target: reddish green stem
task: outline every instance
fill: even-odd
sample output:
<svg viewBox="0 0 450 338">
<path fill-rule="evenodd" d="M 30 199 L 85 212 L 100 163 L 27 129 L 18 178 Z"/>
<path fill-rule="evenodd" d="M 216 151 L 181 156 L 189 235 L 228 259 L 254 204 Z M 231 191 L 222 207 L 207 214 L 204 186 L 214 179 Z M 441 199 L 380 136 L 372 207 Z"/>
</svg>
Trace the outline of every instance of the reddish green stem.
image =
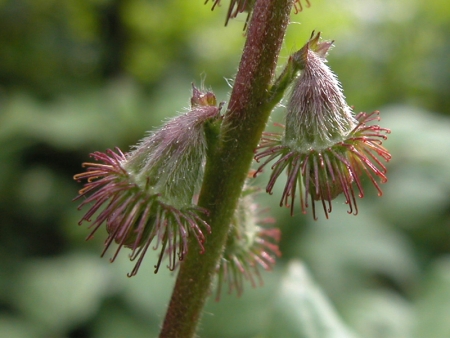
<svg viewBox="0 0 450 338">
<path fill-rule="evenodd" d="M 257 0 L 247 33 L 247 39 L 226 114 L 223 121 L 221 133 L 216 150 L 208 160 L 202 189 L 198 205 L 210 211 L 209 220 L 212 230 L 205 244 L 205 253 L 201 255 L 194 242 L 181 265 L 177 280 L 161 331 L 160 337 L 169 338 L 173 337 L 186 338 L 194 337 L 206 299 L 209 294 L 216 267 L 220 259 L 230 226 L 230 222 L 253 158 L 254 153 L 274 103 L 270 99 L 269 90 L 274 74 L 277 60 L 289 19 L 289 15 L 294 0 Z"/>
</svg>

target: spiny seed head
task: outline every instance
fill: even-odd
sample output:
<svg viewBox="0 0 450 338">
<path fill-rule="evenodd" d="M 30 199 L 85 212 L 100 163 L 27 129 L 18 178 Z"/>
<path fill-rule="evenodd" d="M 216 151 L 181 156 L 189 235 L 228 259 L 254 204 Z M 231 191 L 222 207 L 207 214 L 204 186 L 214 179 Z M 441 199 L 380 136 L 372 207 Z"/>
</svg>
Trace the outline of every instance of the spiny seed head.
<svg viewBox="0 0 450 338">
<path fill-rule="evenodd" d="M 361 176 L 365 173 L 376 187 L 381 196 L 381 190 L 375 178 L 378 177 L 381 183 L 386 182 L 386 168 L 382 161 L 389 161 L 392 155 L 381 145 L 390 131 L 377 125 L 368 125 L 367 123 L 378 119 L 379 111 L 369 114 L 361 113 L 355 116 L 345 100 L 341 86 L 336 76 L 326 64 L 326 56 L 333 42 L 320 42 L 320 34 L 313 33 L 310 39 L 302 49 L 292 55 L 290 60 L 301 73 L 293 85 L 287 106 L 286 126 L 283 134 L 271 133 L 264 133 L 255 157 L 257 162 L 264 159 L 256 173 L 260 172 L 270 161 L 275 161 L 271 167 L 272 171 L 266 191 L 271 194 L 276 181 L 284 170 L 288 174 L 280 205 L 290 207 L 293 215 L 295 198 L 299 190 L 300 204 L 303 213 L 310 204 L 316 220 L 315 201 L 321 201 L 326 218 L 332 210 L 331 201 L 342 193 L 349 208 L 349 213 L 358 214 L 354 190 L 356 184 L 360 197 L 364 197 Z"/>
<path fill-rule="evenodd" d="M 283 144 L 302 153 L 312 149 L 325 149 L 337 142 L 343 141 L 357 124 L 352 112 L 345 99 L 341 85 L 336 76 L 326 64 L 325 57 L 333 42 L 319 42 L 320 33 L 314 36 L 314 31 L 312 37 L 304 47 L 292 56 L 293 60 L 301 71 L 301 75 L 297 78 L 292 86 L 287 106 L 286 127 Z"/>
<path fill-rule="evenodd" d="M 136 274 L 144 256 L 151 243 L 154 250 L 161 250 L 155 269 L 156 273 L 164 256 L 169 258 L 169 269 L 174 270 L 178 260 L 182 260 L 188 249 L 188 236 L 195 236 L 202 252 L 205 239 L 202 228 L 210 233 L 210 227 L 202 218 L 208 211 L 193 205 L 194 195 L 198 190 L 202 178 L 207 146 L 205 138 L 204 126 L 212 120 L 219 118 L 219 108 L 211 105 L 213 93 L 203 93 L 194 87 L 194 93 L 191 102 L 196 102 L 188 113 L 171 119 L 160 129 L 152 133 L 138 144 L 130 153 L 125 154 L 117 148 L 115 152 L 111 150 L 90 154 L 96 162 L 83 164 L 87 172 L 75 175 L 76 180 L 87 180 L 77 199 L 85 198 L 79 208 L 92 203 L 90 208 L 80 222 L 94 220 L 91 226 L 93 230 L 87 239 L 91 238 L 101 224 L 105 224 L 108 235 L 105 244 L 104 254 L 114 240 L 119 246 L 111 261 L 115 259 L 122 246 L 131 248 L 130 260 L 138 260 L 129 277 Z"/>
<path fill-rule="evenodd" d="M 387 181 L 386 174 L 387 170 L 383 162 L 391 159 L 390 153 L 382 146 L 382 142 L 387 139 L 386 134 L 390 133 L 389 129 L 382 128 L 377 125 L 369 125 L 368 123 L 375 120 L 379 120 L 379 111 L 370 114 L 360 113 L 355 118 L 357 124 L 345 139 L 335 143 L 326 148 L 300 150 L 296 147 L 292 148 L 284 143 L 283 135 L 275 133 L 264 133 L 255 157 L 257 162 L 264 160 L 254 175 L 262 171 L 268 163 L 275 161 L 271 167 L 272 171 L 266 190 L 271 195 L 275 183 L 283 171 L 286 171 L 287 177 L 281 200 L 279 205 L 290 207 L 293 215 L 296 196 L 299 191 L 301 209 L 304 214 L 310 205 L 313 210 L 313 217 L 317 220 L 315 202 L 320 200 L 326 217 L 332 210 L 331 201 L 342 193 L 349 208 L 349 213 L 358 214 L 356 199 L 355 186 L 361 199 L 364 195 L 362 180 L 363 175 L 368 177 L 378 191 L 378 196 L 383 195 L 376 177 L 381 184 Z"/>
<path fill-rule="evenodd" d="M 220 117 L 220 109 L 215 106 L 195 104 L 189 112 L 171 119 L 161 128 L 151 133 L 137 144 L 127 156 L 127 160 L 123 164 L 124 168 L 132 175 L 137 185 L 154 193 L 158 193 L 165 202 L 175 206 L 182 206 L 192 199 L 195 192 L 199 187 L 203 173 L 203 168 L 207 147 L 204 126 L 208 123 Z"/>
<path fill-rule="evenodd" d="M 275 258 L 281 256 L 278 246 L 280 238 L 280 231 L 276 228 L 267 228 L 265 224 L 273 223 L 273 218 L 260 218 L 263 212 L 253 200 L 256 189 L 249 186 L 245 186 L 234 214 L 224 253 L 218 266 L 217 267 L 218 281 L 216 300 L 219 300 L 223 284 L 228 283 L 228 290 L 230 294 L 235 290 L 238 296 L 242 294 L 245 280 L 249 281 L 253 287 L 257 287 L 257 280 L 262 286 L 262 279 L 258 269 L 258 266 L 269 272 L 275 264 Z"/>
</svg>

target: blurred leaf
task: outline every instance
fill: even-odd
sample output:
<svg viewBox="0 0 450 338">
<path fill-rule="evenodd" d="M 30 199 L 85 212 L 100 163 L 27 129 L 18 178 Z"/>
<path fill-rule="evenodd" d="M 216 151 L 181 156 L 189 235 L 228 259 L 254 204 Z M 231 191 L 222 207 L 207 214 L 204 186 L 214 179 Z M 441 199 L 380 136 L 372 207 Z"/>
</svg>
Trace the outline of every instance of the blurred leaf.
<svg viewBox="0 0 450 338">
<path fill-rule="evenodd" d="M 362 290 L 348 295 L 348 299 L 345 304 L 345 317 L 349 323 L 361 337 L 368 338 L 408 338 L 412 337 L 416 317 L 411 303 L 400 297 L 396 292 L 380 289 Z"/>
<path fill-rule="evenodd" d="M 288 269 L 280 284 L 279 288 L 274 297 L 273 312 L 270 318 L 268 333 L 265 337 L 306 338 L 351 338 L 356 337 L 338 317 L 325 295 L 311 278 L 305 266 L 301 263 L 297 261 L 293 261 L 288 265 Z"/>
<path fill-rule="evenodd" d="M 315 276 L 330 297 L 336 301 L 345 297 L 349 294 L 373 284 L 380 277 L 386 278 L 390 282 L 402 287 L 406 287 L 416 279 L 419 271 L 413 248 L 406 237 L 378 219 L 377 215 L 378 209 L 371 214 L 369 204 L 364 204 L 364 200 L 358 201 L 360 212 L 356 217 L 347 213 L 347 206 L 338 204 L 338 199 L 333 202 L 333 210 L 328 221 L 322 217 L 317 222 L 311 221 L 310 225 L 303 237 L 298 240 L 297 245 L 298 251 L 309 265 Z"/>
<path fill-rule="evenodd" d="M 23 138 L 27 140 L 43 141 L 58 148 L 64 148 L 73 149 L 92 144 L 104 144 L 109 147 L 114 147 L 117 141 L 125 138 L 137 128 L 142 128 L 141 106 L 145 101 L 137 87 L 131 81 L 124 80 L 114 82 L 104 89 L 84 93 L 71 97 L 63 97 L 49 105 L 44 105 L 40 102 L 25 94 L 18 94 L 12 96 L 5 107 L 0 130 L 0 140 L 9 141 L 14 138 Z"/>
<path fill-rule="evenodd" d="M 15 338 L 25 338 L 36 337 L 39 333 L 32 326 L 28 321 L 16 318 L 9 316 L 0 316 L 0 337 Z"/>
<path fill-rule="evenodd" d="M 450 323 L 449 319 L 450 311 L 450 256 L 447 255 L 435 261 L 427 275 L 425 282 L 416 303 L 417 311 L 417 319 L 416 323 L 417 329 L 414 336 L 418 338 L 424 337 L 443 338 L 450 337 Z"/>
<path fill-rule="evenodd" d="M 380 216 L 391 223 L 408 231 L 413 241 L 419 245 L 428 255 L 432 252 L 450 252 L 450 229 L 448 225 L 449 219 L 448 215 L 450 187 L 450 158 L 448 154 L 450 150 L 450 119 L 418 108 L 407 106 L 390 106 L 382 110 L 382 124 L 388 126 L 393 131 L 385 145 L 393 154 L 393 159 L 388 165 L 388 173 L 389 181 L 384 188 L 384 195 L 376 206 L 381 210 Z"/>
<path fill-rule="evenodd" d="M 422 171 L 422 175 L 427 174 L 428 178 L 433 180 L 434 184 L 443 185 L 444 188 L 450 188 L 450 158 L 448 155 L 450 148 L 450 118 L 445 116 L 440 116 L 435 113 L 428 112 L 417 107 L 396 105 L 383 108 L 381 114 L 382 120 L 380 123 L 390 128 L 392 132 L 387 141 L 386 146 L 391 149 L 394 156 L 389 166 L 392 167 L 403 165 L 405 169 L 410 166 L 419 167 Z"/>
<path fill-rule="evenodd" d="M 60 334 L 91 318 L 97 311 L 103 298 L 114 290 L 110 277 L 103 265 L 98 258 L 81 254 L 72 254 L 72 255 L 49 259 L 35 259 L 28 262 L 19 275 L 13 290 L 14 303 L 22 312 L 23 316 L 40 328 L 43 336 L 50 336 L 54 334 Z"/>
<path fill-rule="evenodd" d="M 200 327 L 199 336 L 204 337 L 237 338 L 264 337 L 265 329 L 272 315 L 272 311 L 273 307 L 271 303 L 276 291 L 277 286 L 281 279 L 282 269 L 276 269 L 270 272 L 260 271 L 264 284 L 252 289 L 250 282 L 245 283 L 243 295 L 239 297 L 234 294 L 227 294 L 226 287 L 222 292 L 220 301 L 215 301 L 215 297 L 214 288 L 205 308 Z"/>
<path fill-rule="evenodd" d="M 164 261 L 158 274 L 154 274 L 154 266 L 158 258 L 157 252 L 149 250 L 141 266 L 137 275 L 129 278 L 125 275 L 131 271 L 135 263 L 128 260 L 128 255 L 131 251 L 127 249 L 122 249 L 122 251 L 117 259 L 111 267 L 117 281 L 120 281 L 123 287 L 121 295 L 125 304 L 128 304 L 129 308 L 136 314 L 145 318 L 157 321 L 164 315 L 167 306 L 167 302 L 170 297 L 175 281 L 175 274 L 164 268 Z M 111 250 L 107 256 L 108 257 L 112 255 L 115 250 Z"/>
<path fill-rule="evenodd" d="M 158 337 L 159 327 L 159 320 L 152 320 L 147 317 L 147 313 L 136 313 L 136 311 L 129 311 L 130 309 L 117 302 L 107 302 L 100 311 L 98 318 L 94 325 L 93 332 L 93 337 L 98 338 L 121 338 L 125 337 L 136 338 Z"/>
</svg>

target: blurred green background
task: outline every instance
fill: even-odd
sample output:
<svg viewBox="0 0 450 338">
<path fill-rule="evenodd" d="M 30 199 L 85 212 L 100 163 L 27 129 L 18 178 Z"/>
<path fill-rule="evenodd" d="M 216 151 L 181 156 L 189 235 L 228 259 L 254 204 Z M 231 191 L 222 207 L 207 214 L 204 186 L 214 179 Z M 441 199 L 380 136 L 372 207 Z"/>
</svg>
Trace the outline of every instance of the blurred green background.
<svg viewBox="0 0 450 338">
<path fill-rule="evenodd" d="M 238 65 L 244 40 L 243 32 L 244 14 L 223 27 L 228 1 L 211 13 L 211 2 L 170 0 L 0 0 L 0 332 L 0 337 L 156 337 L 175 278 L 165 269 L 153 276 L 154 258 L 149 254 L 137 276 L 129 279 L 125 275 L 133 268 L 124 251 L 113 265 L 108 262 L 111 252 L 100 258 L 104 237 L 101 231 L 89 242 L 83 241 L 89 232 L 86 225 L 76 226 L 82 214 L 71 201 L 81 186 L 72 180 L 90 152 L 118 146 L 125 150 L 162 122 L 189 105 L 191 82 L 213 89 L 220 101 L 225 101 Z M 450 334 L 450 5 L 449 1 L 404 0 L 311 0 L 311 7 L 292 17 L 279 65 L 306 42 L 312 30 L 322 31 L 323 38 L 336 40 L 328 64 L 338 74 L 350 105 L 357 111 L 381 110 L 381 125 L 393 131 L 385 145 L 393 153 L 383 197 L 377 197 L 374 188 L 368 185 L 357 216 L 347 215 L 343 200 L 337 199 L 329 220 L 312 221 L 311 214 L 290 216 L 288 211 L 277 207 L 282 192 L 261 196 L 261 205 L 269 206 L 283 232 L 281 247 L 283 254 L 274 272 L 264 273 L 265 287 L 253 289 L 248 284 L 242 298 L 225 294 L 219 303 L 209 300 L 199 332 L 200 337 L 280 337 L 449 338 Z M 282 107 L 271 118 L 282 123 Z M 263 186 L 265 177 L 257 180 Z"/>
</svg>

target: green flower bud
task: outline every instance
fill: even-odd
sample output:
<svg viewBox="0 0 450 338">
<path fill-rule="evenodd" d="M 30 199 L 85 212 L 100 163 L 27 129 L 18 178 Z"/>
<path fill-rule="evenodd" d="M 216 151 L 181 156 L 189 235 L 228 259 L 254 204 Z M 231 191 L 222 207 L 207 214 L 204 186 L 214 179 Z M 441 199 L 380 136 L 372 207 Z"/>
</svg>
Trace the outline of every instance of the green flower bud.
<svg viewBox="0 0 450 338">
<path fill-rule="evenodd" d="M 123 245 L 132 249 L 130 260 L 138 260 L 129 276 L 135 275 L 149 246 L 153 242 L 153 250 L 161 249 L 155 272 L 159 269 L 162 259 L 167 255 L 169 259 L 169 269 L 175 269 L 178 260 L 182 260 L 187 251 L 188 236 L 195 236 L 202 251 L 205 238 L 201 228 L 209 232 L 211 227 L 200 216 L 208 212 L 194 204 L 194 195 L 198 192 L 203 174 L 203 169 L 206 159 L 207 143 L 204 129 L 207 124 L 220 118 L 220 108 L 215 106 L 215 96 L 211 93 L 204 93 L 193 87 L 192 107 L 190 111 L 169 121 L 160 129 L 151 133 L 127 154 L 122 153 L 117 147 L 115 152 L 109 149 L 106 153 L 96 152 L 90 155 L 99 163 L 84 163 L 87 172 L 75 175 L 76 180 L 86 179 L 87 182 L 77 198 L 86 197 L 78 209 L 88 204 L 93 204 L 79 223 L 94 220 L 92 224 L 93 230 L 88 239 L 92 237 L 98 228 L 105 223 L 108 234 L 105 244 L 104 254 L 114 240 L 119 246 L 111 261 L 115 258 Z"/>
<path fill-rule="evenodd" d="M 391 154 L 382 146 L 382 142 L 388 138 L 384 135 L 390 133 L 390 130 L 374 125 L 366 125 L 371 121 L 378 120 L 379 111 L 370 114 L 360 113 L 355 118 L 358 123 L 345 139 L 324 149 L 312 149 L 300 152 L 297 148 L 292 148 L 284 144 L 284 136 L 276 133 L 265 133 L 257 150 L 256 161 L 265 160 L 256 171 L 255 175 L 262 171 L 269 162 L 276 160 L 271 167 L 272 172 L 265 191 L 271 194 L 276 181 L 285 169 L 287 177 L 280 204 L 291 208 L 291 215 L 294 211 L 295 199 L 299 190 L 301 212 L 306 213 L 307 207 L 311 205 L 314 219 L 317 219 L 315 201 L 320 200 L 326 217 L 332 210 L 331 201 L 342 193 L 349 208 L 349 213 L 357 214 L 358 212 L 354 187 L 356 185 L 361 199 L 364 195 L 361 178 L 364 174 L 368 177 L 378 191 L 380 197 L 382 192 L 376 179 L 377 176 L 382 184 L 387 181 L 386 174 L 387 170 L 382 160 L 388 162 L 391 158 Z"/>
<path fill-rule="evenodd" d="M 224 252 L 220 262 L 217 268 L 218 278 L 218 282 L 216 296 L 216 300 L 219 300 L 223 284 L 228 283 L 228 290 L 230 294 L 235 290 L 238 296 L 242 294 L 245 280 L 249 281 L 253 287 L 257 287 L 257 279 L 262 286 L 262 279 L 258 269 L 258 266 L 269 272 L 275 264 L 275 257 L 282 256 L 277 246 L 280 239 L 280 232 L 278 228 L 267 228 L 265 224 L 273 223 L 273 218 L 261 218 L 262 212 L 253 199 L 256 189 L 245 186 L 233 217 L 231 226 Z"/>
<path fill-rule="evenodd" d="M 275 183 L 283 171 L 287 171 L 287 179 L 280 204 L 291 208 L 291 214 L 293 214 L 295 198 L 299 190 L 301 210 L 305 213 L 308 206 L 312 206 L 314 219 L 316 219 L 315 201 L 320 200 L 326 217 L 332 210 L 331 201 L 342 193 L 345 197 L 345 201 L 349 206 L 349 213 L 358 214 L 354 189 L 355 184 L 359 192 L 359 197 L 364 197 L 361 176 L 365 173 L 376 187 L 381 196 L 381 190 L 373 174 L 379 178 L 381 183 L 387 182 L 386 169 L 381 160 L 390 161 L 391 155 L 381 144 L 390 130 L 374 125 L 365 124 L 378 118 L 378 111 L 368 115 L 361 113 L 355 116 L 345 100 L 341 86 L 336 76 L 325 63 L 325 58 L 333 42 L 319 42 L 320 34 L 313 33 L 309 41 L 302 49 L 292 55 L 289 61 L 294 69 L 301 70 L 301 74 L 293 84 L 287 106 L 286 126 L 283 134 L 271 133 L 264 133 L 255 157 L 256 161 L 265 160 L 258 169 L 257 174 L 270 162 L 274 160 L 271 176 L 265 191 L 271 194 Z"/>
<path fill-rule="evenodd" d="M 136 184 L 151 194 L 159 194 L 162 201 L 177 207 L 181 207 L 191 203 L 194 193 L 198 190 L 203 174 L 203 167 L 206 156 L 207 144 L 204 128 L 205 124 L 220 117 L 218 107 L 209 105 L 202 105 L 205 103 L 209 104 L 207 100 L 203 101 L 195 96 L 196 90 L 194 88 L 193 106 L 189 112 L 171 119 L 161 128 L 140 141 L 127 156 L 127 160 L 123 162 L 123 167 L 130 175 Z"/>
<path fill-rule="evenodd" d="M 313 149 L 324 149 L 346 138 L 357 123 L 352 113 L 352 109 L 347 104 L 340 84 L 336 76 L 326 64 L 325 57 L 333 42 L 319 42 L 320 32 L 312 37 L 302 49 L 293 55 L 294 61 L 302 71 L 300 76 L 296 80 L 292 87 L 287 107 L 286 126 L 284 144 L 301 152 Z"/>
</svg>

